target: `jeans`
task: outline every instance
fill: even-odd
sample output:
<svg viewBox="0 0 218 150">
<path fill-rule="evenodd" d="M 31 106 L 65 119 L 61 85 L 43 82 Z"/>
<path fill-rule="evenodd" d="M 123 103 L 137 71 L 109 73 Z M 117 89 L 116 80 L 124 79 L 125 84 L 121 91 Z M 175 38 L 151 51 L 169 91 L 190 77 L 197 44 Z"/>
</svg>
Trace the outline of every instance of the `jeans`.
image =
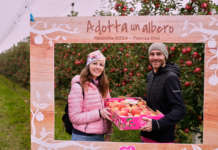
<svg viewBox="0 0 218 150">
<path fill-rule="evenodd" d="M 72 140 L 77 141 L 104 141 L 104 134 L 97 135 L 93 135 L 89 136 L 90 135 L 86 136 L 88 135 L 81 135 L 73 133 L 72 134 Z"/>
</svg>

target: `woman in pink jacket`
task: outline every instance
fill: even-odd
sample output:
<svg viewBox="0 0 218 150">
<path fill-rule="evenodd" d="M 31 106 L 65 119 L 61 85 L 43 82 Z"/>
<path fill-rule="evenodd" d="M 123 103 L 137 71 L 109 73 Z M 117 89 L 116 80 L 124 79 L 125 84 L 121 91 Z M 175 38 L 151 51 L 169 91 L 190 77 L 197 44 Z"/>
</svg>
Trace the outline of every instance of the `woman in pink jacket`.
<svg viewBox="0 0 218 150">
<path fill-rule="evenodd" d="M 110 98 L 109 89 L 109 82 L 105 73 L 105 58 L 101 52 L 98 50 L 93 52 L 88 55 L 87 62 L 85 68 L 81 71 L 80 75 L 76 75 L 71 82 L 71 89 L 70 93 L 68 97 L 68 114 L 74 128 L 72 134 L 72 140 L 83 141 L 99 141 L 110 140 L 110 136 L 112 132 L 112 123 L 108 120 L 110 120 L 109 116 L 110 114 L 106 108 L 104 108 L 104 103 L 103 98 Z"/>
</svg>

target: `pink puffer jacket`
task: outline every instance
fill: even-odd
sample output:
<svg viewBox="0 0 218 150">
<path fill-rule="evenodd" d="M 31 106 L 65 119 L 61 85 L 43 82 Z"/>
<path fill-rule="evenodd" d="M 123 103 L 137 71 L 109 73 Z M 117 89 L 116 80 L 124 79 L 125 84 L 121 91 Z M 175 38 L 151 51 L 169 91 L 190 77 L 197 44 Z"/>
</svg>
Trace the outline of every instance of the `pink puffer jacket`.
<svg viewBox="0 0 218 150">
<path fill-rule="evenodd" d="M 82 90 L 81 86 L 77 83 L 75 83 L 80 81 L 80 76 L 78 75 L 72 79 L 71 84 L 71 89 L 70 93 L 68 97 L 68 111 L 69 117 L 72 123 L 74 128 L 80 131 L 87 133 L 98 134 L 102 134 L 111 132 L 111 130 L 112 126 L 110 121 L 101 118 L 98 110 L 104 107 L 104 102 L 101 95 L 98 90 L 98 89 L 93 83 L 89 83 L 88 91 L 84 91 L 84 100 L 83 97 Z M 111 96 L 110 95 L 109 92 L 107 98 Z"/>
</svg>

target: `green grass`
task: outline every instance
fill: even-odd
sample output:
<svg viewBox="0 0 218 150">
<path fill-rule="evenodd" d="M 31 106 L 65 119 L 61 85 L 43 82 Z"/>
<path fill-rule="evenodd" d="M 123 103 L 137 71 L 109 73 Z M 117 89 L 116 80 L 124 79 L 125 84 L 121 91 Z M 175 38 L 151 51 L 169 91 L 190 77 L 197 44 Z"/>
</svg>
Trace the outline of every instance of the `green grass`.
<svg viewBox="0 0 218 150">
<path fill-rule="evenodd" d="M 62 121 L 62 117 L 64 113 L 65 103 L 66 105 L 66 100 L 56 99 L 55 102 L 55 139 L 58 140 L 71 140 L 71 135 L 65 132 L 64 126 Z M 113 131 L 114 131 L 112 135 L 112 141 L 115 142 L 140 142 L 140 140 L 139 131 L 120 131 L 117 127 L 113 126 Z"/>
<path fill-rule="evenodd" d="M 4 76 L 0 75 L 0 150 L 29 150 L 30 148 L 30 111 L 29 102 L 30 96 L 29 91 L 12 82 L 6 78 Z"/>
<path fill-rule="evenodd" d="M 64 125 L 62 121 L 62 117 L 64 113 L 65 105 L 66 102 L 63 100 L 57 99 L 59 100 L 55 100 L 55 139 L 58 140 L 71 140 L 71 135 L 70 135 L 66 132 L 65 131 Z"/>
</svg>

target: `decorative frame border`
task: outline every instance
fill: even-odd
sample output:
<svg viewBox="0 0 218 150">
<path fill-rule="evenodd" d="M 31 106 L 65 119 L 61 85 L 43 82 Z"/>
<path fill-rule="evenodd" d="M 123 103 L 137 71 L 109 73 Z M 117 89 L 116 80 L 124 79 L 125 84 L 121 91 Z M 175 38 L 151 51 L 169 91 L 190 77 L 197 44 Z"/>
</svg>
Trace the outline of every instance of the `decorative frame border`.
<svg viewBox="0 0 218 150">
<path fill-rule="evenodd" d="M 218 15 L 213 16 L 136 16 L 129 17 L 125 16 L 109 17 L 72 17 L 36 18 L 34 22 L 31 22 L 30 39 L 30 63 L 31 95 L 31 150 L 53 150 L 62 149 L 66 150 L 70 149 L 97 150 L 108 150 L 115 149 L 126 150 L 151 149 L 196 150 L 218 150 L 218 143 L 217 145 L 218 134 L 218 85 Z M 170 43 L 205 43 L 204 94 L 204 117 L 203 144 L 151 144 L 123 142 L 88 142 L 66 141 L 54 140 L 54 53 L 54 44 L 57 43 L 144 43 L 161 42 Z"/>
</svg>

